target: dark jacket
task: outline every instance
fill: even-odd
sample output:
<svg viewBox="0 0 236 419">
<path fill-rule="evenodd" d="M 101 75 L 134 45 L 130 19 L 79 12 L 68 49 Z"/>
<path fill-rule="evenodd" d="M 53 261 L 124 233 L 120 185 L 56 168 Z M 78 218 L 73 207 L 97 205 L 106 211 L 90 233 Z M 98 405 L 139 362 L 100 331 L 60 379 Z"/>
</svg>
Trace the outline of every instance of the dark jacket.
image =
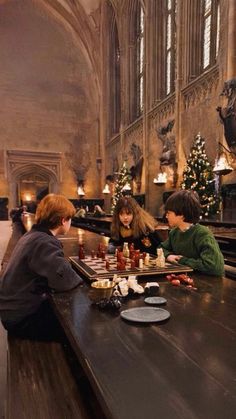
<svg viewBox="0 0 236 419">
<path fill-rule="evenodd" d="M 140 249 L 140 252 L 146 252 L 155 255 L 157 254 L 156 248 L 160 245 L 161 241 L 157 231 L 153 231 L 141 236 L 137 238 L 132 237 L 134 236 L 126 237 L 119 237 L 119 240 L 115 240 L 111 238 L 109 241 L 108 248 L 108 252 L 110 253 L 114 253 L 116 247 L 123 246 L 124 242 L 133 243 L 134 243 L 134 248 L 136 249 Z"/>
<path fill-rule="evenodd" d="M 0 291 L 0 316 L 3 321 L 17 323 L 37 311 L 43 301 L 47 299 L 51 291 L 67 291 L 79 285 L 82 281 L 72 268 L 68 260 L 65 259 L 61 242 L 48 230 L 34 224 L 31 231 L 22 236 L 15 247 L 10 260 L 1 278 Z"/>
</svg>

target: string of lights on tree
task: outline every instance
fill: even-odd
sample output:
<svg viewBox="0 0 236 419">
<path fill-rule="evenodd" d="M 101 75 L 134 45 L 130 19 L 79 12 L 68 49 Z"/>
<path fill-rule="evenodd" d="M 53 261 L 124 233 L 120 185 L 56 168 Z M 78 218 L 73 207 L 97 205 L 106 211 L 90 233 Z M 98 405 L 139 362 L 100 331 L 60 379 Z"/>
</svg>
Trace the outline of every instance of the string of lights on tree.
<svg viewBox="0 0 236 419">
<path fill-rule="evenodd" d="M 130 184 L 131 178 L 130 173 L 127 167 L 126 162 L 124 162 L 119 172 L 116 174 L 116 178 L 114 186 L 114 193 L 112 199 L 111 210 L 112 215 L 119 199 L 126 193 L 131 190 Z"/>
<path fill-rule="evenodd" d="M 202 216 L 207 217 L 213 215 L 219 212 L 219 199 L 217 196 L 215 188 L 215 179 L 212 166 L 208 160 L 205 149 L 205 141 L 203 137 L 199 134 L 195 137 L 190 153 L 188 160 L 187 158 L 186 166 L 183 173 L 183 180 L 181 184 L 181 188 L 188 190 L 193 190 L 197 192 L 199 196 L 202 208 Z"/>
</svg>

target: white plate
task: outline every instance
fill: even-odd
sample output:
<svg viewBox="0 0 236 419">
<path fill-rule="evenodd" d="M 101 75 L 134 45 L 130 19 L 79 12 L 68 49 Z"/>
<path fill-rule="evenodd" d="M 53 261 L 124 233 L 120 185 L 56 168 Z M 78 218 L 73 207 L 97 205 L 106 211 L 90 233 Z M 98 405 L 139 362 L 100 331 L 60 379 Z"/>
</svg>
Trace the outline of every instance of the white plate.
<svg viewBox="0 0 236 419">
<path fill-rule="evenodd" d="M 151 305 L 161 305 L 166 303 L 168 301 L 163 297 L 158 297 L 152 296 L 154 297 L 148 297 L 144 299 L 144 302 Z"/>
<path fill-rule="evenodd" d="M 123 319 L 135 322 L 140 322 L 144 323 L 151 322 L 160 322 L 165 320 L 169 318 L 170 317 L 170 313 L 166 310 L 161 308 L 151 307 L 140 307 L 136 308 L 132 308 L 127 310 L 122 311 L 120 314 Z"/>
</svg>

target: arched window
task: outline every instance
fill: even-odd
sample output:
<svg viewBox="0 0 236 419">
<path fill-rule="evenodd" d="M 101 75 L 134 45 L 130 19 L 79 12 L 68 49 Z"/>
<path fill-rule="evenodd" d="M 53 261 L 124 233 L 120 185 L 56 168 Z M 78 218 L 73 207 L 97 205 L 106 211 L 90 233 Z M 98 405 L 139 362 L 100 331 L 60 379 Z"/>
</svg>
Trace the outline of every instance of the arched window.
<svg viewBox="0 0 236 419">
<path fill-rule="evenodd" d="M 167 12 L 166 25 L 166 55 L 165 53 L 166 61 L 166 95 L 168 95 L 174 91 L 175 87 L 174 83 L 175 79 L 175 63 L 176 41 L 176 26 L 175 22 L 176 6 L 176 0 L 167 0 L 167 7 L 166 14 Z"/>
<path fill-rule="evenodd" d="M 219 0 L 202 0 L 202 11 L 203 31 L 202 54 L 202 71 L 204 71 L 211 66 L 215 64 L 218 54 L 219 40 L 220 11 L 219 4 Z"/>
<path fill-rule="evenodd" d="M 190 0 L 187 4 L 187 14 L 189 17 L 187 44 L 187 81 L 191 81 L 207 70 L 215 64 L 218 56 L 220 20 L 220 4 L 219 0 Z"/>
<path fill-rule="evenodd" d="M 118 33 L 115 17 L 114 11 L 111 5 L 109 5 L 108 14 L 108 21 L 110 25 L 109 36 L 109 58 L 108 56 L 109 64 L 109 87 L 108 91 L 109 99 L 108 97 L 109 109 L 109 118 L 110 136 L 111 136 L 119 132 L 120 127 L 121 111 L 121 97 L 120 74 L 120 51 Z"/>
<path fill-rule="evenodd" d="M 139 5 L 137 12 L 137 19 L 136 23 L 137 23 L 136 41 L 137 67 L 137 116 L 138 116 L 143 112 L 144 96 L 144 15 L 143 8 Z"/>
<path fill-rule="evenodd" d="M 129 106 L 127 122 L 131 123 L 141 115 L 143 111 L 144 99 L 144 83 L 145 61 L 145 46 L 144 48 L 145 40 L 145 16 L 140 0 L 127 0 L 127 21 L 129 38 L 128 59 L 129 65 L 128 74 L 129 85 L 128 83 Z"/>
<path fill-rule="evenodd" d="M 161 0 L 155 1 L 155 0 L 150 3 L 148 16 L 149 22 L 150 37 L 152 48 L 150 56 L 150 65 L 152 70 L 150 73 L 153 89 L 149 92 L 150 100 L 149 104 L 152 106 L 164 99 L 175 90 L 176 62 L 176 0 Z"/>
</svg>

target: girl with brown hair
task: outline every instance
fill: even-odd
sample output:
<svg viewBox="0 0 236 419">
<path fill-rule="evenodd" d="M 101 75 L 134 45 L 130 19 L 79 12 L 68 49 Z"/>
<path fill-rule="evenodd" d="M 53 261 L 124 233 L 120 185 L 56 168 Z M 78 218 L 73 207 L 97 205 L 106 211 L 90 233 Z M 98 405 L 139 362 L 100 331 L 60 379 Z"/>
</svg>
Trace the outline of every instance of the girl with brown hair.
<svg viewBox="0 0 236 419">
<path fill-rule="evenodd" d="M 133 243 L 135 248 L 149 253 L 156 254 L 156 249 L 159 245 L 161 241 L 156 230 L 157 224 L 156 220 L 147 212 L 141 208 L 134 198 L 125 196 L 119 199 L 115 208 L 111 226 L 111 238 L 109 242 L 108 250 L 110 253 L 114 252 L 117 246 L 122 246 L 124 242 Z"/>
</svg>

